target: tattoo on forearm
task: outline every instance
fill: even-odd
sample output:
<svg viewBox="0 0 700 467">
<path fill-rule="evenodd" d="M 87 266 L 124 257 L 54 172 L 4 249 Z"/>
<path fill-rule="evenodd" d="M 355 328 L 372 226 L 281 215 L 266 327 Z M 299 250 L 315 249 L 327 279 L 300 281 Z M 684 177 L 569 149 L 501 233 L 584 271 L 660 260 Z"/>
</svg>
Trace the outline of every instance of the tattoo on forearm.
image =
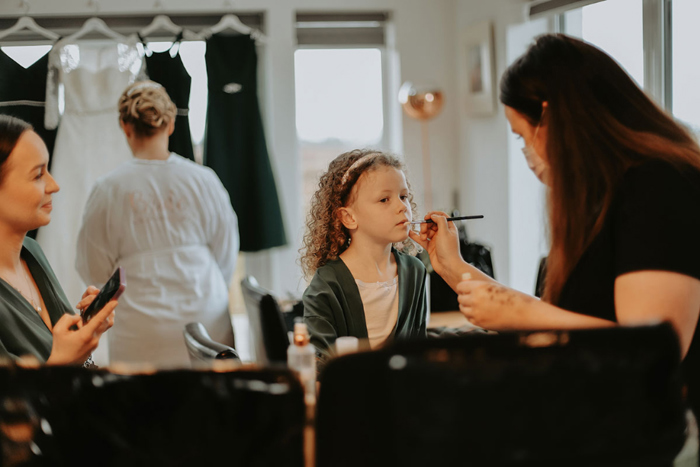
<svg viewBox="0 0 700 467">
<path fill-rule="evenodd" d="M 490 299 L 491 300 L 501 306 L 513 306 L 519 303 L 525 303 L 529 302 L 531 297 L 525 296 L 507 288 L 495 285 L 489 285 L 486 290 Z"/>
</svg>

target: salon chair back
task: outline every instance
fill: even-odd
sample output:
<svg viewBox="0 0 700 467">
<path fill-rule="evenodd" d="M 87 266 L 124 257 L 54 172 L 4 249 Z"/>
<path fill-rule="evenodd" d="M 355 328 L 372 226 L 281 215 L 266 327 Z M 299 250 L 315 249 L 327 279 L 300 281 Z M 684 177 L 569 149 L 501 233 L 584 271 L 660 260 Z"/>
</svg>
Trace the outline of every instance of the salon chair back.
<svg viewBox="0 0 700 467">
<path fill-rule="evenodd" d="M 28 369 L 0 367 L 0 441 L 2 447 L 2 465 L 129 466 L 181 466 L 226 465 L 304 467 L 303 432 L 305 424 L 305 410 L 302 387 L 295 376 L 285 369 L 219 372 L 185 370 L 156 372 L 152 374 L 118 375 L 102 370 L 93 371 L 72 367 L 47 367 Z M 17 462 L 23 455 L 27 463 Z"/>
<path fill-rule="evenodd" d="M 472 336 L 404 342 L 383 350 L 344 356 L 330 361 L 322 375 L 317 409 L 316 442 L 318 467 L 399 465 L 403 467 L 463 465 L 468 466 L 670 466 L 685 442 L 685 411 L 679 379 L 679 347 L 675 334 L 669 325 L 651 327 L 530 333 L 476 334 Z"/>
<path fill-rule="evenodd" d="M 253 338 L 257 361 L 262 365 L 279 364 L 286 365 L 289 342 L 284 318 L 277 302 L 270 292 L 259 286 L 254 277 L 248 276 L 241 281 L 242 292 Z"/>
<path fill-rule="evenodd" d="M 193 368 L 197 368 L 210 366 L 214 360 L 227 360 L 240 361 L 240 357 L 234 348 L 225 345 L 212 340 L 205 327 L 200 322 L 194 322 L 186 325 L 183 333 L 184 339 Z"/>
</svg>

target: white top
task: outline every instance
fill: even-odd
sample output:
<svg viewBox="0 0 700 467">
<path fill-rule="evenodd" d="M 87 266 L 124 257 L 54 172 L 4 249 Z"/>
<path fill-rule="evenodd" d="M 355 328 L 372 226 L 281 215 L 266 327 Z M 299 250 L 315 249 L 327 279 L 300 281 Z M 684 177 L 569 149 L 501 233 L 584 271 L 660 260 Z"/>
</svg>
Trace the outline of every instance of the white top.
<svg viewBox="0 0 700 467">
<path fill-rule="evenodd" d="M 392 334 L 397 322 L 398 316 L 399 299 L 398 288 L 398 274 L 393 280 L 385 282 L 367 283 L 357 279 L 355 280 L 359 290 L 364 309 L 366 323 L 370 345 L 372 349 L 377 348 L 384 344 Z"/>
<path fill-rule="evenodd" d="M 227 192 L 213 171 L 172 153 L 166 161 L 133 159 L 96 182 L 86 206 L 77 244 L 76 268 L 86 283 L 104 284 L 118 265 L 124 267 L 127 280 L 126 290 L 120 301 L 114 326 L 109 332 L 110 362 L 150 363 L 161 367 L 190 366 L 182 335 L 185 324 L 197 321 L 202 323 L 214 340 L 229 345 L 233 343 L 231 320 L 228 311 L 228 287 L 233 274 L 239 248 L 237 220 Z"/>
</svg>

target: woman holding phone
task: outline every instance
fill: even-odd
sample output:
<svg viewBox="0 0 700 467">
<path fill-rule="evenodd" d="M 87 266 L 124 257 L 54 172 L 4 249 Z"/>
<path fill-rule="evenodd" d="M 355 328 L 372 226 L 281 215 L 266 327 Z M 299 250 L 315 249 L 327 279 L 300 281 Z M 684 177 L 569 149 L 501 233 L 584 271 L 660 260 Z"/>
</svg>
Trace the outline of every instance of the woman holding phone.
<svg viewBox="0 0 700 467">
<path fill-rule="evenodd" d="M 528 165 L 547 188 L 550 246 L 542 300 L 503 286 L 466 264 L 459 255 L 456 230 L 441 213 L 431 213 L 435 224 L 423 224 L 421 234 L 411 236 L 428 250 L 434 268 L 459 295 L 460 309 L 471 323 L 493 330 L 529 330 L 590 328 L 667 321 L 673 325 L 679 339 L 689 400 L 696 414 L 700 416 L 700 336 L 696 331 L 700 309 L 700 148 L 695 138 L 648 97 L 613 59 L 592 45 L 563 35 L 540 36 L 527 52 L 507 69 L 501 81 L 501 99 L 513 132 L 521 137 Z"/>
<path fill-rule="evenodd" d="M 89 365 L 92 352 L 96 349 L 101 336 L 113 324 L 116 301 L 109 302 L 87 325 L 73 310 L 40 247 L 33 239 L 26 237 L 27 232 L 48 224 L 51 218 L 51 197 L 60 189 L 47 170 L 49 156 L 45 144 L 28 123 L 13 117 L 0 115 L 0 357 L 15 359 L 24 356 L 31 356 L 43 363 Z M 99 290 L 94 287 L 89 287 L 75 308 L 82 310 L 93 301 Z"/>
<path fill-rule="evenodd" d="M 237 220 L 227 192 L 213 170 L 168 151 L 169 137 L 173 132 L 177 110 L 163 86 L 152 81 L 135 82 L 124 91 L 118 103 L 120 124 L 134 158 L 97 181 L 86 205 L 78 242 L 76 267 L 87 283 L 105 283 L 118 265 L 124 267 L 130 285 L 120 299 L 120 322 L 109 332 L 109 363 L 120 362 L 153 365 L 160 368 L 189 367 L 190 361 L 183 339 L 184 325 L 193 322 L 201 322 L 215 341 L 233 346 L 233 330 L 228 308 L 228 289 L 235 267 L 239 242 Z"/>
</svg>

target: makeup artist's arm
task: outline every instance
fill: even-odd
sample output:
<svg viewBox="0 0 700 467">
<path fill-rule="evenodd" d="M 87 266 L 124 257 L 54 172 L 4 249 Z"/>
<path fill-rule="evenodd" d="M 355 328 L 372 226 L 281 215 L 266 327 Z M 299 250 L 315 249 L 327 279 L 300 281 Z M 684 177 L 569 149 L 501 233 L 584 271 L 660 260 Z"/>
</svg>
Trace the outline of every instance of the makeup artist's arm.
<svg viewBox="0 0 700 467">
<path fill-rule="evenodd" d="M 495 280 L 480 271 L 463 260 L 460 253 L 458 232 L 453 223 L 446 221 L 447 214 L 443 212 L 430 212 L 424 218 L 433 220 L 434 224 L 421 224 L 420 235 L 412 231 L 409 233 L 410 237 L 428 251 L 433 268 L 447 283 L 454 291 L 461 280 L 464 273 L 469 273 L 473 279 L 498 284 Z"/>
<path fill-rule="evenodd" d="M 410 233 L 411 238 L 428 251 L 433 268 L 459 295 L 460 310 L 472 324 L 491 330 L 566 329 L 612 326 L 612 322 L 563 310 L 533 297 L 504 286 L 464 261 L 460 255 L 458 232 L 453 223 L 446 221 L 447 215 L 442 212 L 431 212 L 424 218 L 433 220 L 434 224 L 421 224 L 421 234 Z M 463 273 L 470 273 L 471 279 L 467 281 L 462 281 Z"/>
<path fill-rule="evenodd" d="M 456 288 L 460 310 L 471 323 L 482 328 L 496 331 L 519 330 L 578 329 L 616 326 L 616 323 L 602 319 L 565 310 L 542 301 L 537 298 L 502 285 L 493 281 L 489 282 L 477 280 L 466 280 L 458 283 Z"/>
<path fill-rule="evenodd" d="M 427 249 L 435 269 L 452 287 L 459 295 L 460 310 L 472 324 L 491 330 L 528 330 L 589 328 L 622 325 L 640 325 L 666 321 L 671 323 L 679 336 L 683 356 L 687 353 L 700 315 L 700 280 L 687 275 L 669 271 L 651 270 L 634 271 L 619 275 L 614 283 L 615 305 L 617 323 L 565 310 L 526 294 L 504 286 L 473 268 L 463 262 L 459 254 L 456 228 L 447 223 L 443 213 L 431 213 L 435 224 L 422 224 L 421 236 L 411 236 Z M 471 280 L 461 281 L 463 271 L 471 273 Z M 435 267 L 436 262 L 440 268 Z"/>
<path fill-rule="evenodd" d="M 617 323 L 565 310 L 528 295 L 495 283 L 471 280 L 462 281 L 457 286 L 460 310 L 471 323 L 489 330 L 531 330 L 593 328 L 619 325 L 645 325 L 666 321 L 671 323 L 678 334 L 683 356 L 688 352 L 700 313 L 700 279 L 673 272 L 644 270 L 622 274 L 616 278 L 614 288 L 615 308 Z"/>
</svg>

